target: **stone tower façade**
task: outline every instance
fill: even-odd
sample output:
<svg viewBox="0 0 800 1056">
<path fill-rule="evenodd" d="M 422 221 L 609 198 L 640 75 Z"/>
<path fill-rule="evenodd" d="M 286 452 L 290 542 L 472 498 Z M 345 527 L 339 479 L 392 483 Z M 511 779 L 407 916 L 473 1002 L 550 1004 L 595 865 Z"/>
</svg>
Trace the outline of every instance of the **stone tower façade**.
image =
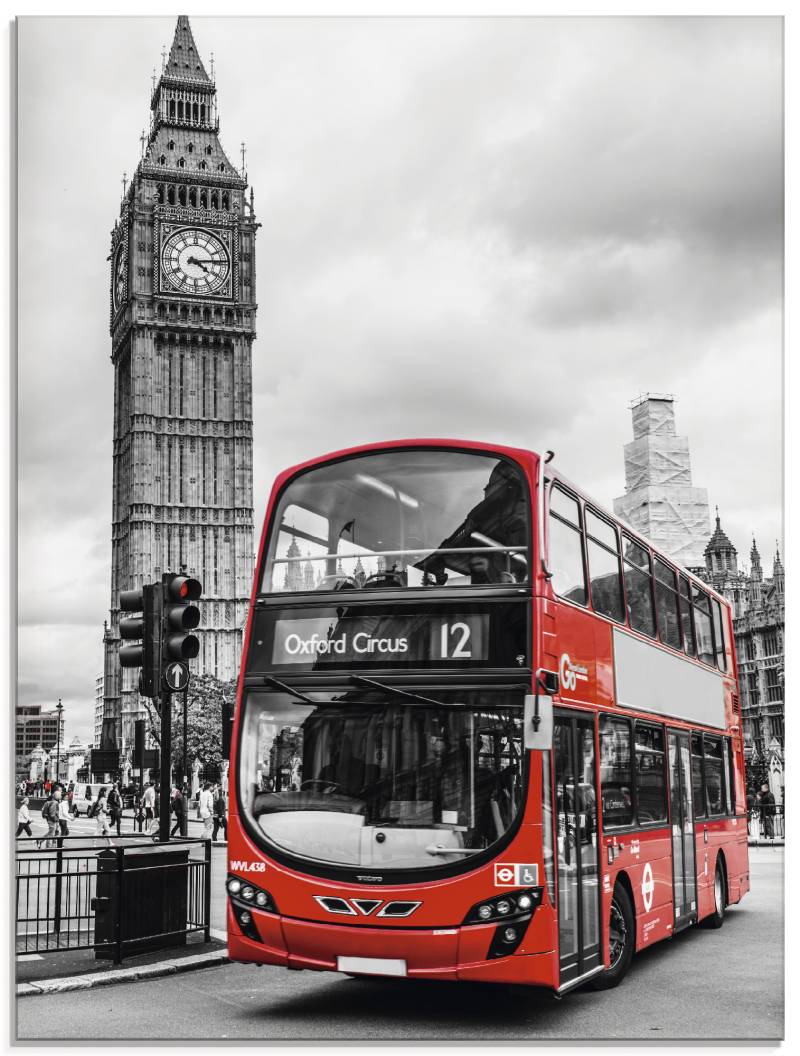
<svg viewBox="0 0 800 1056">
<path fill-rule="evenodd" d="M 255 335 L 255 235 L 258 228 L 244 170 L 234 168 L 220 143 L 215 84 L 202 64 L 187 17 L 179 16 L 169 56 L 151 95 L 150 134 L 143 133 L 141 158 L 123 200 L 111 237 L 111 329 L 114 389 L 111 621 L 104 635 L 104 747 L 114 741 L 125 757 L 133 743 L 133 721 L 144 713 L 137 690 L 138 672 L 119 669 L 118 593 L 160 578 L 163 572 L 184 570 L 204 583 L 199 654 L 192 670 L 227 680 L 236 677 L 253 570 L 252 437 L 252 345 Z"/>
</svg>

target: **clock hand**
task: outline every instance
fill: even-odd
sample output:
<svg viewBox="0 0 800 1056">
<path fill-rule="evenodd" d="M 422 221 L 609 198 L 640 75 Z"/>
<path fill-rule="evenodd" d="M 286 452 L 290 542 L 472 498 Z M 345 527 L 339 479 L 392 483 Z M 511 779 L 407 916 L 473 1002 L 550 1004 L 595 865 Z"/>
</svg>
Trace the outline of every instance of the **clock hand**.
<svg viewBox="0 0 800 1056">
<path fill-rule="evenodd" d="M 190 256 L 187 261 L 188 264 L 193 264 L 198 266 L 204 270 L 207 274 L 209 269 L 204 265 L 207 263 L 211 264 L 211 261 L 204 262 L 198 259 L 193 256 Z"/>
</svg>

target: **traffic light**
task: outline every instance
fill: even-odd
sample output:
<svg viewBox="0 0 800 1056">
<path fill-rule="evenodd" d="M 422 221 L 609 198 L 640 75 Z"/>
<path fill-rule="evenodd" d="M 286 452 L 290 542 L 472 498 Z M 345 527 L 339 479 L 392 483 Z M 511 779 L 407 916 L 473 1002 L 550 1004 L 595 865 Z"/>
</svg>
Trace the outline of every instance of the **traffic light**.
<svg viewBox="0 0 800 1056">
<path fill-rule="evenodd" d="M 193 602 L 197 601 L 202 593 L 202 584 L 196 579 L 168 572 L 162 578 L 161 647 L 162 669 L 172 662 L 177 661 L 182 662 L 197 657 L 200 645 L 198 637 L 188 632 L 197 628 L 200 622 L 200 610 Z"/>
<path fill-rule="evenodd" d="M 119 622 L 119 633 L 121 638 L 130 642 L 139 639 L 139 644 L 121 645 L 119 652 L 120 666 L 124 668 L 141 668 L 138 691 L 144 696 L 155 697 L 159 694 L 160 676 L 161 592 L 157 585 L 146 585 L 142 588 L 120 592 L 120 610 L 126 612 L 141 612 L 142 616 L 121 618 Z"/>
</svg>

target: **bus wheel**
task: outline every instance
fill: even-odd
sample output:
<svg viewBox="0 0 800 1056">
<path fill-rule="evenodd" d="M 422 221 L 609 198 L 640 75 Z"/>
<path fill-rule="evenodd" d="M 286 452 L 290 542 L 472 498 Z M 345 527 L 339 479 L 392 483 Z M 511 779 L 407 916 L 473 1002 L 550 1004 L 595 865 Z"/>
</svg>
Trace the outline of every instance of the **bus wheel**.
<svg viewBox="0 0 800 1056">
<path fill-rule="evenodd" d="M 710 929 L 717 929 L 721 927 L 724 921 L 724 916 L 727 899 L 726 883 L 723 867 L 718 857 L 715 871 L 714 886 L 714 911 L 700 922 L 701 926 Z"/>
<path fill-rule="evenodd" d="M 605 990 L 617 986 L 622 980 L 630 965 L 635 945 L 635 921 L 633 908 L 626 890 L 621 884 L 617 884 L 612 898 L 609 923 L 609 944 L 610 966 L 602 974 L 598 974 L 591 982 L 592 988 L 599 990 Z"/>
</svg>

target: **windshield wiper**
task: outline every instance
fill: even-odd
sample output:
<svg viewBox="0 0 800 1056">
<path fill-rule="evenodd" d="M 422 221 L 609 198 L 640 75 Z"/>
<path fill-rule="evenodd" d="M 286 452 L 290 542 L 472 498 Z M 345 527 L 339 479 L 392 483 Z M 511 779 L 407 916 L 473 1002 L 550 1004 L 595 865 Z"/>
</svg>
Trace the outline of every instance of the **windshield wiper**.
<svg viewBox="0 0 800 1056">
<path fill-rule="evenodd" d="M 429 845 L 424 848 L 427 854 L 436 855 L 454 854 L 469 855 L 478 853 L 483 848 L 469 848 L 447 847 L 437 844 L 435 845 Z"/>
<path fill-rule="evenodd" d="M 437 707 L 448 707 L 443 702 L 426 697 L 416 693 L 406 691 L 394 686 L 380 682 L 376 680 L 356 675 L 351 675 L 351 680 L 357 683 L 363 684 L 375 687 L 385 692 L 411 699 L 429 705 L 433 705 Z"/>
<path fill-rule="evenodd" d="M 304 694 L 273 677 L 269 676 L 263 676 L 264 683 L 272 685 L 308 704 L 315 705 L 319 702 L 313 700 Z"/>
</svg>

